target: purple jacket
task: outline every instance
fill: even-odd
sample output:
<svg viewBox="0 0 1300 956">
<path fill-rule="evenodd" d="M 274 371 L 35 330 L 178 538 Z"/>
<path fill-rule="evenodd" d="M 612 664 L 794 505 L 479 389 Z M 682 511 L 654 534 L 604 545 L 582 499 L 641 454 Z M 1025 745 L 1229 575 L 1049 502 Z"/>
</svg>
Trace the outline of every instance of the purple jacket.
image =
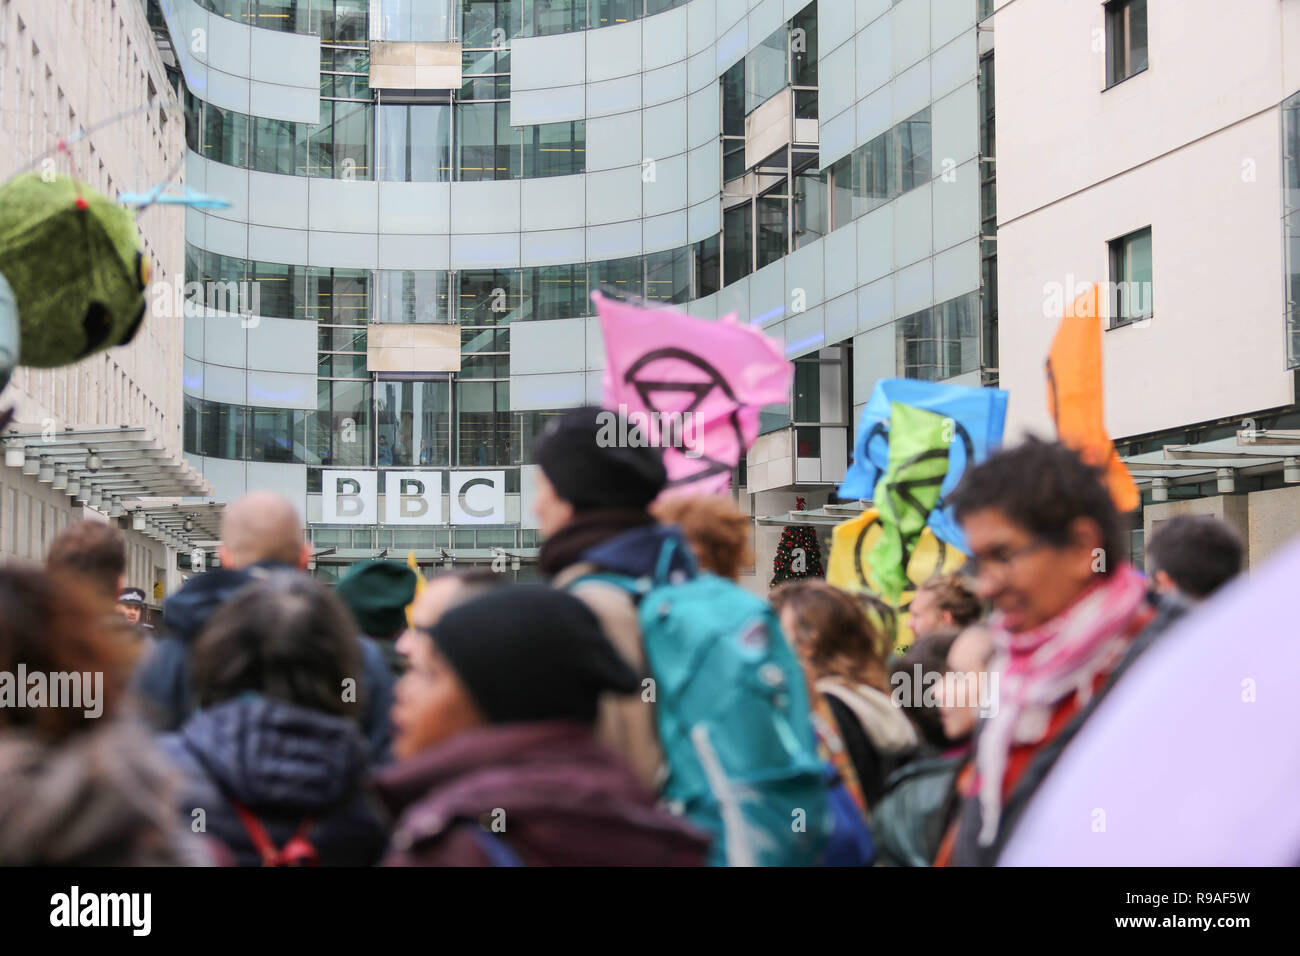
<svg viewBox="0 0 1300 956">
<path fill-rule="evenodd" d="M 374 779 L 379 796 L 398 819 L 383 866 L 490 865 L 474 827 L 480 826 L 526 865 L 653 866 L 702 865 L 708 849 L 708 837 L 656 807 L 654 800 L 616 756 L 596 742 L 589 727 L 564 721 L 482 726 L 385 770 Z"/>
</svg>

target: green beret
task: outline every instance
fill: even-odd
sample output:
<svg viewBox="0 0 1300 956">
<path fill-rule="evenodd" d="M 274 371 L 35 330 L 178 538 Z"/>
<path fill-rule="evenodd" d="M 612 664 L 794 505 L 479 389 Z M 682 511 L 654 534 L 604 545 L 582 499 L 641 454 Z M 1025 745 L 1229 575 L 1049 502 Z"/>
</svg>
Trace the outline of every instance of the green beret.
<svg viewBox="0 0 1300 956">
<path fill-rule="evenodd" d="M 350 610 L 362 631 L 371 637 L 389 638 L 405 628 L 405 609 L 415 597 L 418 575 L 408 566 L 397 561 L 368 560 L 352 565 L 337 583 L 337 594 Z"/>
</svg>

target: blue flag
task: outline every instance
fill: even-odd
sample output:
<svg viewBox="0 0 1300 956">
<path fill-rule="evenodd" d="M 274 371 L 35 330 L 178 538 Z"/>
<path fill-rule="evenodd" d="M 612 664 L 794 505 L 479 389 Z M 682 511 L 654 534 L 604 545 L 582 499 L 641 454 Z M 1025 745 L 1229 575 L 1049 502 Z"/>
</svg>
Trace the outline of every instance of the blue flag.
<svg viewBox="0 0 1300 956">
<path fill-rule="evenodd" d="M 888 467 L 891 406 L 896 402 L 927 410 L 952 420 L 946 436 L 950 444 L 948 469 L 940 490 L 939 505 L 931 512 L 928 524 L 938 538 L 966 553 L 969 549 L 964 535 L 946 502 L 970 464 L 981 462 L 1000 446 L 1005 423 L 1008 394 L 1005 390 L 952 385 L 921 380 L 894 378 L 878 382 L 864 410 L 858 427 L 853 460 L 838 491 L 840 498 L 867 499 L 872 497 L 877 483 Z"/>
</svg>

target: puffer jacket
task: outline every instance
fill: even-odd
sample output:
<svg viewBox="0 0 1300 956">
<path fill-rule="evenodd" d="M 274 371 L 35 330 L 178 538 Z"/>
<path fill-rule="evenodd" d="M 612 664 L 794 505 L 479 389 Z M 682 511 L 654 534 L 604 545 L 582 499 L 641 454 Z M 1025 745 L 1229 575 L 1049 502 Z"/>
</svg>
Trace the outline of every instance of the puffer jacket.
<svg viewBox="0 0 1300 956">
<path fill-rule="evenodd" d="M 193 827 L 201 820 L 206 833 L 226 846 L 239 866 L 258 866 L 263 861 L 232 803 L 236 799 L 255 815 L 278 849 L 285 847 L 306 819 L 312 821 L 305 838 L 316 848 L 319 865 L 366 866 L 377 861 L 386 840 L 386 831 L 365 792 L 367 765 L 364 740 L 353 721 L 258 695 L 246 695 L 193 714 L 178 732 L 161 738 L 162 749 L 186 777 L 186 787 L 177 803 L 185 822 Z"/>
<path fill-rule="evenodd" d="M 193 578 L 164 603 L 164 632 L 144 658 L 133 677 L 133 688 L 141 700 L 145 713 L 157 731 L 176 731 L 195 710 L 189 675 L 189 656 L 194 643 L 218 610 L 261 573 L 295 570 L 286 564 L 266 563 L 239 570 L 214 569 Z M 361 726 L 367 742 L 368 758 L 373 765 L 385 764 L 390 759 L 391 729 L 388 718 L 396 678 L 378 642 L 363 635 L 360 640 L 362 669 L 360 690 Z"/>
</svg>

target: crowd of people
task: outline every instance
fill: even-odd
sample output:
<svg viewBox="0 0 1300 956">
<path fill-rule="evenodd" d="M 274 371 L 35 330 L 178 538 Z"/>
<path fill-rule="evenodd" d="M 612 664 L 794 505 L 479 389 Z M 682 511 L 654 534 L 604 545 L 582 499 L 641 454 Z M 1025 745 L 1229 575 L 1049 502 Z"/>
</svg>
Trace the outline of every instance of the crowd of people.
<svg viewBox="0 0 1300 956">
<path fill-rule="evenodd" d="M 157 628 L 140 624 L 143 590 L 125 587 L 122 537 L 105 522 L 76 522 L 54 540 L 44 568 L 0 566 L 0 673 L 100 675 L 94 709 L 51 700 L 51 706 L 0 706 L 0 865 L 698 865 L 721 862 L 994 865 L 1062 753 L 1135 661 L 1242 569 L 1242 542 L 1217 518 L 1181 517 L 1165 521 L 1147 544 L 1148 576 L 1126 559 L 1125 530 L 1099 474 L 1063 445 L 1030 439 L 970 469 L 951 500 L 972 552 L 963 571 L 921 583 L 906 609 L 914 642 L 900 649 L 896 608 L 812 577 L 782 584 L 763 602 L 732 583 L 750 562 L 750 522 L 726 497 L 662 496 L 668 482 L 659 449 L 602 446 L 595 407 L 561 415 L 539 442 L 536 499 L 543 583 L 509 584 L 491 571 L 448 572 L 424 581 L 398 561 L 362 561 L 329 589 L 306 574 L 310 551 L 294 504 L 268 491 L 249 494 L 223 513 L 218 568 L 194 576 L 166 601 Z"/>
</svg>

